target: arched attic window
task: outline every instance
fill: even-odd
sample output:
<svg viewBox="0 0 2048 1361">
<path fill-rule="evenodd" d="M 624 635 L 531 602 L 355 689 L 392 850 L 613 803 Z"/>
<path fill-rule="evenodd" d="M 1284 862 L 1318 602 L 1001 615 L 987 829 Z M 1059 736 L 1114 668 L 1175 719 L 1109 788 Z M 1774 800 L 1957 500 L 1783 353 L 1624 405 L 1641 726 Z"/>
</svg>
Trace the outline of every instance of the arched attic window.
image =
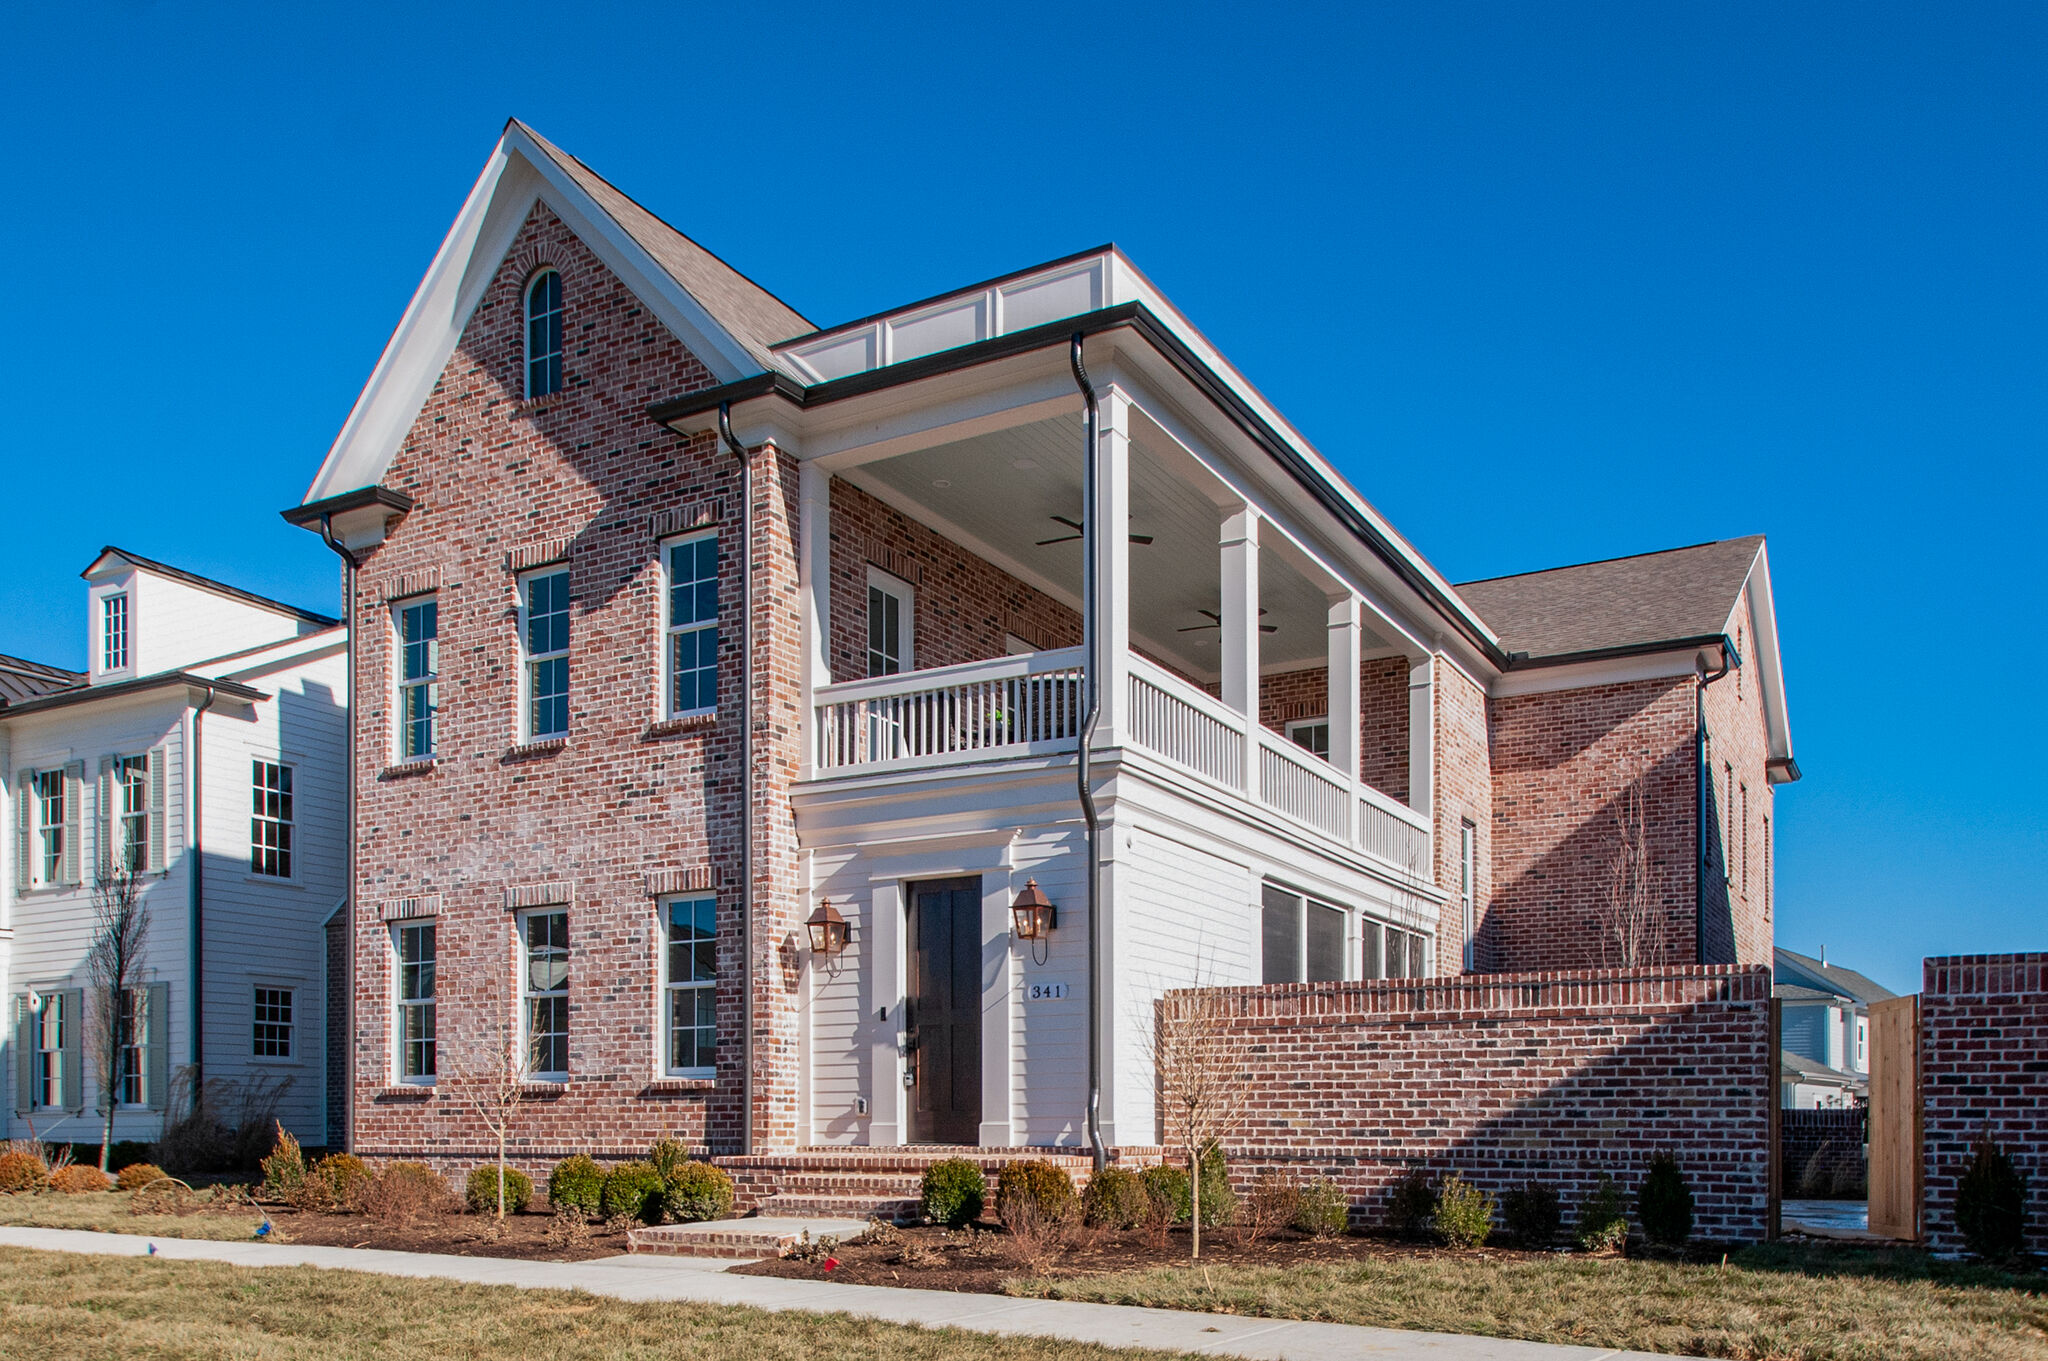
<svg viewBox="0 0 2048 1361">
<path fill-rule="evenodd" d="M 533 398 L 558 392 L 562 389 L 563 311 L 561 279 L 555 270 L 547 269 L 536 275 L 528 285 L 525 296 L 526 330 L 526 397 Z"/>
</svg>

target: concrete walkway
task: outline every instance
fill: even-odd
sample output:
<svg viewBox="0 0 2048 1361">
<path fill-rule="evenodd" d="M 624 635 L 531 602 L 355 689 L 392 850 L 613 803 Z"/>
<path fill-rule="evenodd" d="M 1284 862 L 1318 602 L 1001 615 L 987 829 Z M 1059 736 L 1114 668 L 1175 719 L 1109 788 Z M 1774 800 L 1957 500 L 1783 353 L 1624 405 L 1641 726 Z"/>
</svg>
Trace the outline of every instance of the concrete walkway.
<svg viewBox="0 0 2048 1361">
<path fill-rule="evenodd" d="M 850 1285 L 725 1274 L 728 1262 L 700 1259 L 619 1256 L 577 1263 L 541 1262 L 287 1244 L 201 1241 L 65 1230 L 0 1227 L 0 1246 L 138 1257 L 153 1243 L 159 1258 L 219 1262 L 248 1267 L 307 1266 L 530 1288 L 578 1289 L 623 1300 L 744 1306 L 771 1311 L 832 1312 L 916 1326 L 950 1327 L 994 1335 L 1048 1337 L 1118 1347 L 1144 1347 L 1268 1361 L 1669 1361 L 1651 1354 L 1508 1340 L 1073 1302 L 1016 1299 L 978 1294 Z"/>
</svg>

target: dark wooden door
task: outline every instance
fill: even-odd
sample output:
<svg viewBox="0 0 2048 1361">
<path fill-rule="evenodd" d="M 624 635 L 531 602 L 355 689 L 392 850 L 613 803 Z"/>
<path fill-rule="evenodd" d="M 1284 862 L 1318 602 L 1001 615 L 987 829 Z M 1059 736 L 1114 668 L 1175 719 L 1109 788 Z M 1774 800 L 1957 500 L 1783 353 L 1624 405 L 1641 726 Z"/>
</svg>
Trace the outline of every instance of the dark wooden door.
<svg viewBox="0 0 2048 1361">
<path fill-rule="evenodd" d="M 981 1109 L 981 885 L 978 877 L 911 884 L 909 896 L 909 947 L 911 986 L 906 1020 L 914 1083 L 912 1141 L 969 1145 L 978 1144 Z"/>
</svg>

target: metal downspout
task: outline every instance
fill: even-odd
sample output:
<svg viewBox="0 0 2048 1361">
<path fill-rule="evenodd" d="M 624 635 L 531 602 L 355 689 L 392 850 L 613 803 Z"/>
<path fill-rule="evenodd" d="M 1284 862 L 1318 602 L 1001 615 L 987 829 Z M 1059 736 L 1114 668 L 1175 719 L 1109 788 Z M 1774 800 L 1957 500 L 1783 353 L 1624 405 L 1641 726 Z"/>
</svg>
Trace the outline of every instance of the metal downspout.
<svg viewBox="0 0 2048 1361">
<path fill-rule="evenodd" d="M 741 1154 L 753 1152 L 752 1110 L 753 1076 L 753 1007 L 751 954 L 753 901 L 753 844 L 751 806 L 753 797 L 752 660 L 754 633 L 751 605 L 752 506 L 750 456 L 731 431 L 730 402 L 721 402 L 718 415 L 718 430 L 727 449 L 740 461 L 741 495 L 740 609 L 742 618 L 742 648 L 740 673 L 741 765 L 740 837 L 742 852 L 740 903 L 742 1030 L 742 1085 Z"/>
<path fill-rule="evenodd" d="M 188 969 L 190 977 L 190 1022 L 192 1029 L 192 1093 L 195 1104 L 203 1090 L 203 1017 L 204 976 L 203 969 L 204 911 L 203 877 L 204 867 L 203 834 L 203 718 L 216 701 L 216 688 L 208 684 L 204 701 L 191 712 L 186 757 L 190 784 L 186 811 L 188 850 Z"/>
<path fill-rule="evenodd" d="M 1742 664 L 1730 641 L 1724 637 L 1722 641 L 1722 663 L 1718 670 L 1708 675 L 1703 662 L 1696 665 L 1696 790 L 1695 963 L 1706 964 L 1706 888 L 1711 867 L 1707 826 L 1709 794 L 1712 772 L 1709 768 L 1708 733 L 1704 704 L 1706 688 Z"/>
<path fill-rule="evenodd" d="M 346 675 L 349 696 L 345 726 L 347 749 L 344 760 L 347 840 L 345 850 L 343 916 L 344 931 L 343 964 L 345 1021 L 344 1037 L 353 1037 L 355 1013 L 353 954 L 356 943 L 352 912 L 355 888 L 357 812 L 356 802 L 357 688 L 357 641 L 354 629 L 356 571 L 359 564 L 354 554 L 334 537 L 330 514 L 321 514 L 319 529 L 324 543 L 342 559 L 344 575 L 344 619 L 348 631 Z M 353 1125 L 349 1117 L 353 1095 L 354 1043 L 343 1043 L 342 1144 L 347 1149 Z"/>
<path fill-rule="evenodd" d="M 1095 1170 L 1100 1171 L 1108 1160 L 1100 1129 L 1100 1016 L 1103 1000 L 1100 976 L 1100 872 L 1100 826 L 1091 777 L 1092 745 L 1100 714 L 1099 680 L 1094 657 L 1100 611 L 1095 553 L 1098 529 L 1096 490 L 1098 453 L 1098 403 L 1083 362 L 1083 333 L 1075 332 L 1070 342 L 1071 369 L 1084 400 L 1084 496 L 1082 520 L 1084 571 L 1084 622 L 1083 691 L 1085 710 L 1078 737 L 1077 786 L 1086 829 L 1089 1005 L 1087 1035 L 1088 1069 L 1087 1127 Z"/>
</svg>

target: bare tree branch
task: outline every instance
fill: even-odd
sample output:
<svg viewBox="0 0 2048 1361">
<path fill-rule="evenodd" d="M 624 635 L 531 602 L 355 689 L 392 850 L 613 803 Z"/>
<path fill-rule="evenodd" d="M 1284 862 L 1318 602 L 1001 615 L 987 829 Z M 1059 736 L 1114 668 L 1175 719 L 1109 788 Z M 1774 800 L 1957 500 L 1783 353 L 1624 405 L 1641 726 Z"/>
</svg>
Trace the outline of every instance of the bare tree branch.
<svg viewBox="0 0 2048 1361">
<path fill-rule="evenodd" d="M 136 1028 L 144 1023 L 141 1000 L 135 996 L 148 929 L 148 910 L 142 899 L 140 879 L 126 857 L 102 862 L 96 871 L 92 893 L 96 933 L 86 959 L 91 996 L 87 1006 L 85 1037 L 98 1088 L 99 1109 L 105 1116 L 99 1168 L 108 1170 L 116 1111 L 121 1101 L 126 1053 L 141 1049 Z M 148 1018 L 148 1024 L 161 1024 L 157 1018 Z"/>
<path fill-rule="evenodd" d="M 452 1085 L 470 1103 L 496 1140 L 498 1176 L 497 1219 L 504 1219 L 506 1203 L 506 1150 L 510 1131 L 524 1098 L 534 1055 L 531 1046 L 522 1044 L 519 1025 L 498 1022 L 486 1033 L 457 1046 L 448 1069 Z"/>
<path fill-rule="evenodd" d="M 1605 961 L 1611 966 L 1631 968 L 1658 962 L 1663 958 L 1667 925 L 1666 915 L 1652 893 L 1642 763 L 1638 762 L 1613 805 L 1614 843 L 1608 859 L 1606 892 L 1594 905 Z"/>
<path fill-rule="evenodd" d="M 1239 1028 L 1232 1024 L 1209 963 L 1198 955 L 1190 992 L 1162 997 L 1154 1008 L 1144 1048 L 1155 1070 L 1162 1116 L 1162 1136 L 1187 1156 L 1191 1203 L 1191 1256 L 1199 1258 L 1201 1242 L 1201 1155 L 1208 1144 L 1220 1144 L 1239 1129 L 1248 1111 L 1247 1044 Z"/>
</svg>

